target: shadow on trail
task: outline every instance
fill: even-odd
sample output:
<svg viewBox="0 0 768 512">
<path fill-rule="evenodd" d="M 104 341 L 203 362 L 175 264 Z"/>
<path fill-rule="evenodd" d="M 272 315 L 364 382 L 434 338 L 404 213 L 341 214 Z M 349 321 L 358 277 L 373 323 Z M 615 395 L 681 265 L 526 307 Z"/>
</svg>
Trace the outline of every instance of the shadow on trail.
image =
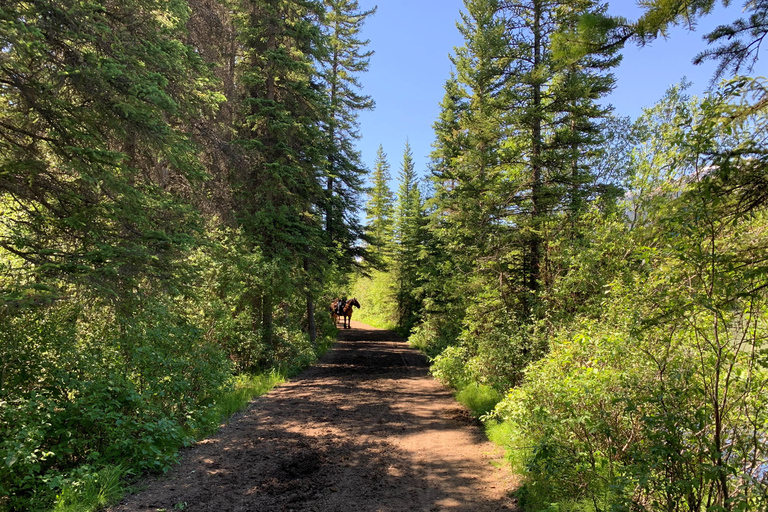
<svg viewBox="0 0 768 512">
<path fill-rule="evenodd" d="M 150 484 L 145 492 L 131 497 L 114 512 L 145 511 L 182 505 L 186 511 L 351 511 L 495 511 L 513 508 L 503 489 L 489 489 L 497 482 L 487 475 L 496 471 L 487 461 L 468 456 L 460 451 L 457 439 L 478 451 L 485 438 L 463 408 L 454 402 L 449 391 L 428 378 L 426 359 L 389 331 L 374 330 L 353 321 L 353 329 L 341 330 L 337 344 L 316 364 L 290 382 L 255 400 L 249 409 L 213 437 L 188 450 L 183 461 L 169 477 Z"/>
</svg>

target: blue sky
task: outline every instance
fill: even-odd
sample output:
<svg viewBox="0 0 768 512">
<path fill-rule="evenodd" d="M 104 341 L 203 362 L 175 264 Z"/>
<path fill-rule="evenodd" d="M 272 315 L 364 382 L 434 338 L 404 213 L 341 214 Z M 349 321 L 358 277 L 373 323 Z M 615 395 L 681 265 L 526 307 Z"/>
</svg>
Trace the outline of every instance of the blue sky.
<svg viewBox="0 0 768 512">
<path fill-rule="evenodd" d="M 406 139 L 410 140 L 417 172 L 421 175 L 425 174 L 434 137 L 432 126 L 439 112 L 439 104 L 443 96 L 443 85 L 451 70 L 450 56 L 454 47 L 463 45 L 463 41 L 455 25 L 464 2 L 456 0 L 360 0 L 360 7 L 367 10 L 378 4 L 378 12 L 367 19 L 362 36 L 370 40 L 369 48 L 374 51 L 369 72 L 362 76 L 363 92 L 373 97 L 377 105 L 374 111 L 359 115 L 361 138 L 357 146 L 367 167 L 372 170 L 379 144 L 383 145 L 389 161 L 393 179 L 397 176 Z M 701 37 L 718 24 L 730 22 L 740 16 L 742 2 L 734 1 L 728 9 L 720 7 L 712 14 L 700 20 L 697 30 L 692 33 L 680 28 L 672 29 L 667 40 L 660 39 L 642 49 L 632 45 L 624 49 L 622 63 L 614 72 L 618 85 L 607 101 L 614 105 L 617 114 L 634 118 L 662 97 L 666 89 L 684 76 L 693 82 L 692 93 L 699 94 L 706 90 L 715 67 L 714 62 L 695 67 L 690 60 L 706 46 Z M 612 0 L 609 13 L 635 19 L 640 11 L 633 0 Z M 764 63 L 758 62 L 754 73 L 766 75 Z"/>
</svg>

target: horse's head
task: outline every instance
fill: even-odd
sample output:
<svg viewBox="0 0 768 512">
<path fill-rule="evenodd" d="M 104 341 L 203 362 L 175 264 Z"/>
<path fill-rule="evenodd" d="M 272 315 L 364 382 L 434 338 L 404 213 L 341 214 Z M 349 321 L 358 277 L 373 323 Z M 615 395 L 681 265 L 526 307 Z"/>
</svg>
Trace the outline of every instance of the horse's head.
<svg viewBox="0 0 768 512">
<path fill-rule="evenodd" d="M 348 301 L 348 303 L 352 305 L 357 307 L 359 310 L 360 306 L 360 305 L 356 298 L 353 297 L 353 298 Z"/>
</svg>

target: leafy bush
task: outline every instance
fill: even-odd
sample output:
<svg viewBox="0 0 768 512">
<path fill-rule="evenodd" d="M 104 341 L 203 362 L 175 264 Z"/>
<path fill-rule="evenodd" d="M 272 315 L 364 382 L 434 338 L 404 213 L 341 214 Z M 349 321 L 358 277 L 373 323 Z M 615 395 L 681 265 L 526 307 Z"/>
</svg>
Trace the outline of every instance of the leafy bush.
<svg viewBox="0 0 768 512">
<path fill-rule="evenodd" d="M 485 415 L 494 409 L 498 402 L 502 399 L 502 395 L 490 386 L 472 383 L 459 390 L 456 395 L 456 399 L 461 403 L 470 409 L 475 417 L 479 418 Z"/>
<path fill-rule="evenodd" d="M 496 408 L 495 415 L 510 424 L 514 437 L 507 442 L 522 473 L 528 477 L 522 496 L 527 510 L 545 510 L 554 502 L 571 501 L 574 510 L 601 510 L 618 501 L 624 487 L 621 459 L 624 455 L 622 450 L 636 432 L 633 420 L 624 414 L 625 403 L 619 397 L 627 397 L 625 371 L 640 372 L 644 365 L 634 365 L 639 360 L 629 357 L 623 341 L 607 333 L 599 337 L 582 335 L 559 341 L 551 353 L 528 369 L 525 384 L 512 390 Z"/>
<path fill-rule="evenodd" d="M 454 306 L 449 314 L 445 307 L 438 312 L 428 307 L 422 322 L 415 327 L 408 339 L 410 345 L 422 351 L 429 357 L 435 357 L 448 347 L 456 344 L 462 330 L 462 321 L 464 313 L 463 308 Z"/>
<path fill-rule="evenodd" d="M 371 277 L 360 276 L 353 282 L 349 294 L 357 298 L 361 305 L 360 309 L 355 311 L 354 316 L 362 322 L 377 328 L 396 330 L 398 313 L 392 289 L 394 285 L 391 274 L 385 272 L 373 271 Z"/>
<path fill-rule="evenodd" d="M 452 346 L 447 348 L 432 360 L 430 371 L 434 377 L 446 384 L 454 388 L 460 388 L 466 385 L 471 379 L 471 375 L 467 369 L 467 364 L 469 357 L 468 350 L 463 346 Z"/>
<path fill-rule="evenodd" d="M 144 308 L 129 318 L 111 317 L 116 319 L 108 324 L 108 307 L 82 306 L 78 312 L 70 306 L 48 309 L 45 314 L 22 314 L 6 320 L 15 327 L 1 330 L 10 347 L 30 347 L 38 357 L 3 361 L 15 387 L 2 387 L 0 399 L 0 450 L 4 464 L 0 465 L 0 492 L 6 496 L 4 506 L 13 510 L 38 510 L 50 503 L 58 489 L 77 481 L 79 472 L 93 473 L 107 464 L 118 461 L 135 470 L 164 471 L 175 461 L 178 449 L 191 440 L 190 434 L 208 416 L 212 401 L 226 389 L 232 369 L 223 352 L 202 339 L 202 333 L 158 304 L 147 303 Z"/>
</svg>

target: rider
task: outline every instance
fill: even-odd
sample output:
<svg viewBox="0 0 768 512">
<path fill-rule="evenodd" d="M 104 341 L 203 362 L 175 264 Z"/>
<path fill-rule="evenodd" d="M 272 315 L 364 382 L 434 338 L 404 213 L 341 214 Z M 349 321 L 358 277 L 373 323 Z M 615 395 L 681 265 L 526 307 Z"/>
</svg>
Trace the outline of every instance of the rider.
<svg viewBox="0 0 768 512">
<path fill-rule="evenodd" d="M 338 315 L 342 315 L 343 313 L 346 302 L 346 298 L 342 298 L 338 301 L 337 306 L 337 311 L 336 311 Z"/>
</svg>

